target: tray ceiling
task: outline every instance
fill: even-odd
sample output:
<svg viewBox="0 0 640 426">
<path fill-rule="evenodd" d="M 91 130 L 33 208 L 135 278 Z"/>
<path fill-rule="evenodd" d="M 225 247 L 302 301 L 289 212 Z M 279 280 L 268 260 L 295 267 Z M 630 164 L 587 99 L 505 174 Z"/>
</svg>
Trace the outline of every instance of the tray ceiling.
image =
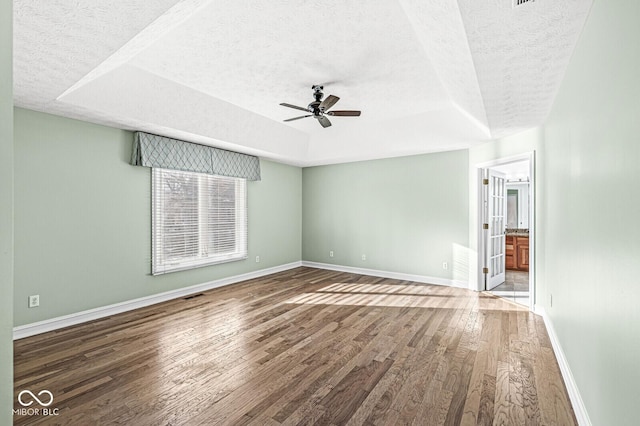
<svg viewBox="0 0 640 426">
<path fill-rule="evenodd" d="M 514 8 L 511 0 L 462 0 L 447 2 L 432 0 L 408 0 L 367 2 L 256 0 L 226 2 L 207 0 L 110 1 L 66 0 L 14 0 L 14 101 L 18 106 L 132 130 L 142 130 L 249 153 L 297 165 L 312 165 L 458 149 L 541 125 L 548 114 L 591 5 L 592 0 L 538 0 Z M 305 106 L 312 100 L 312 84 L 325 84 L 325 93 L 340 96 L 336 109 L 362 109 L 362 117 L 332 117 L 333 127 L 323 129 L 313 118 L 286 123 L 281 120 L 299 115 L 297 111 L 279 106 L 280 101 Z"/>
</svg>

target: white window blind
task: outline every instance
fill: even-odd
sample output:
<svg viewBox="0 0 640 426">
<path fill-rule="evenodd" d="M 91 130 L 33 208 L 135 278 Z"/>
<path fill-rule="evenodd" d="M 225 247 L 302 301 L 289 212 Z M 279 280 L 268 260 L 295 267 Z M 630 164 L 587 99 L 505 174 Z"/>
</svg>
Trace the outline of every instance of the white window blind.
<svg viewBox="0 0 640 426">
<path fill-rule="evenodd" d="M 247 225 L 246 180 L 242 179 L 190 172 L 152 168 L 152 274 L 157 275 L 165 273 L 219 263 L 247 258 Z"/>
</svg>

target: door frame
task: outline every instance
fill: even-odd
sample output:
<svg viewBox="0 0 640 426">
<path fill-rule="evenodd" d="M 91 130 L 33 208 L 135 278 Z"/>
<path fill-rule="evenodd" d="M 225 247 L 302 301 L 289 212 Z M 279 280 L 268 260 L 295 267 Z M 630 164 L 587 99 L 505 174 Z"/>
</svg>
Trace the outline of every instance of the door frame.
<svg viewBox="0 0 640 426">
<path fill-rule="evenodd" d="M 529 276 L 529 310 L 535 311 L 536 289 L 535 282 L 535 251 L 535 227 L 536 223 L 535 216 L 535 208 L 536 204 L 535 193 L 536 182 L 535 167 L 535 150 L 526 153 L 492 160 L 475 165 L 477 180 L 477 185 L 476 189 L 478 195 L 476 208 L 477 220 L 477 224 L 476 228 L 478 245 L 477 254 L 477 266 L 476 270 L 477 278 L 477 291 L 485 291 L 485 276 L 483 271 L 486 248 L 484 237 L 484 231 L 482 226 L 483 220 L 483 185 L 482 181 L 483 169 L 489 169 L 493 167 L 523 161 L 528 161 L 529 165 L 529 175 L 530 179 L 529 186 Z"/>
</svg>

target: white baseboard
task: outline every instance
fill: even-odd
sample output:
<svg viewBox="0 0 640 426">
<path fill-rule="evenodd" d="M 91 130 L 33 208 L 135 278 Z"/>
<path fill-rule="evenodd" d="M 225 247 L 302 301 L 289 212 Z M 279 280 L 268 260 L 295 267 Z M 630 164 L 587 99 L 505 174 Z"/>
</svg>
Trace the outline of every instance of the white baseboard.
<svg viewBox="0 0 640 426">
<path fill-rule="evenodd" d="M 221 279 L 204 283 L 131 300 L 50 319 L 15 327 L 13 329 L 13 339 L 15 340 L 67 327 L 148 306 L 208 290 L 288 270 L 301 266 L 303 262 L 299 261 Z"/>
<path fill-rule="evenodd" d="M 592 424 L 590 420 L 585 406 L 570 368 L 567 360 L 560 343 L 551 319 L 547 314 L 543 306 L 535 305 L 535 313 L 543 317 L 545 324 L 553 349 L 555 355 L 559 365 L 563 379 L 579 425 L 582 426 L 591 426 Z"/>
<path fill-rule="evenodd" d="M 386 271 L 330 264 L 306 261 L 302 261 L 302 266 L 351 273 L 395 279 L 411 281 L 423 283 L 455 287 L 468 289 L 468 283 L 465 281 L 454 280 L 442 278 Z"/>
</svg>

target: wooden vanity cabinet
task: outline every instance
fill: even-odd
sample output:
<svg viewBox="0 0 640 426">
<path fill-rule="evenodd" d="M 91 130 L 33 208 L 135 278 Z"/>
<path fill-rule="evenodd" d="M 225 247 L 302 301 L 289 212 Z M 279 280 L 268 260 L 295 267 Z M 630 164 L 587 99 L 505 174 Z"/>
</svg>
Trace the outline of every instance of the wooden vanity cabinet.
<svg viewBox="0 0 640 426">
<path fill-rule="evenodd" d="M 506 235 L 505 260 L 505 268 L 510 270 L 529 271 L 529 237 Z"/>
</svg>

